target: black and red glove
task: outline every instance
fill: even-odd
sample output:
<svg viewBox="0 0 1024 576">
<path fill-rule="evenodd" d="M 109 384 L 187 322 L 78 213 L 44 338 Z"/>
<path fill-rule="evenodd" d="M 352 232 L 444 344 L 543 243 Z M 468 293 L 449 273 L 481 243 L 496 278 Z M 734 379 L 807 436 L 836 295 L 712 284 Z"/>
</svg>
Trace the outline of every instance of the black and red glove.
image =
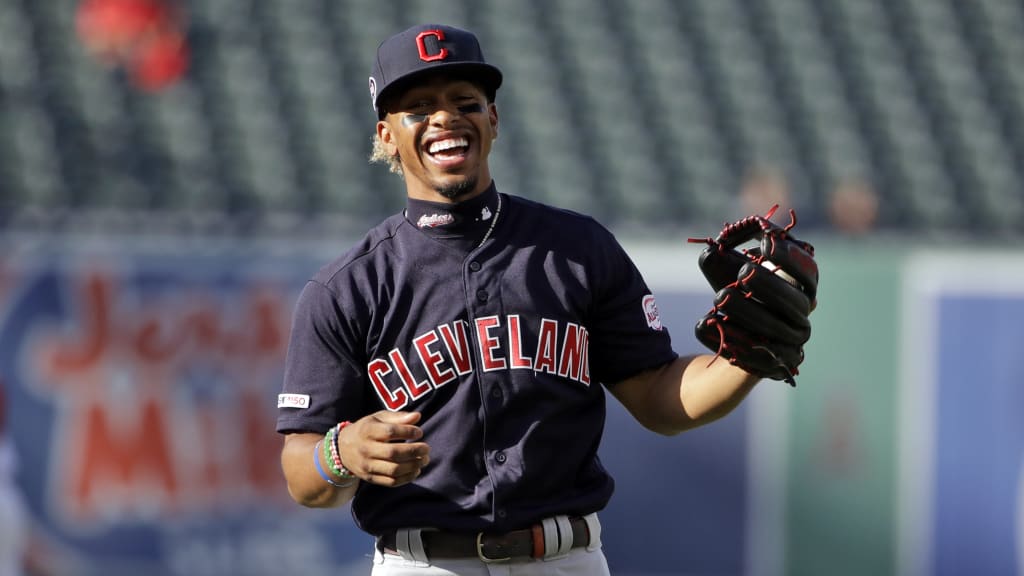
<svg viewBox="0 0 1024 576">
<path fill-rule="evenodd" d="M 812 244 L 793 238 L 790 232 L 796 223 L 795 211 L 790 211 L 790 223 L 782 228 L 769 220 L 779 207 L 775 206 L 764 216 L 754 215 L 725 226 L 715 238 L 690 238 L 690 242 L 707 243 L 699 258 L 699 267 L 716 293 L 713 307 L 696 325 L 695 334 L 703 344 L 734 365 L 760 377 L 785 381 L 794 386 L 798 368 L 804 359 L 804 345 L 812 334 L 809 316 L 815 305 L 819 277 Z M 748 242 L 755 243 L 749 248 L 741 247 Z"/>
</svg>

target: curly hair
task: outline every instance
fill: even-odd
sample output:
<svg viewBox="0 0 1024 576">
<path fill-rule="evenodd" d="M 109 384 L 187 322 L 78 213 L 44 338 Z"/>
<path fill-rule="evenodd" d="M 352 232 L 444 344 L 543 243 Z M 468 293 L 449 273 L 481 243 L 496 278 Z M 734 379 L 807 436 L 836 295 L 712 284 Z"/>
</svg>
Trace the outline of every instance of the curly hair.
<svg viewBox="0 0 1024 576">
<path fill-rule="evenodd" d="M 372 151 L 369 159 L 371 163 L 382 163 L 387 165 L 390 172 L 403 177 L 403 172 L 401 164 L 401 160 L 398 154 L 393 155 L 389 154 L 385 148 L 383 143 L 378 135 L 374 133 L 372 145 Z"/>
</svg>

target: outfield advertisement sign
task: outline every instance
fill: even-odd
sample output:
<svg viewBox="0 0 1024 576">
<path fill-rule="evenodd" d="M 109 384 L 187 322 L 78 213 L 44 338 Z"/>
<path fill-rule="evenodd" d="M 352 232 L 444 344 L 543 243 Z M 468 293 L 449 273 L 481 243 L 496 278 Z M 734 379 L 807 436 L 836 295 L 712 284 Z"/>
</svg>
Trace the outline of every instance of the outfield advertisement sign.
<svg viewBox="0 0 1024 576">
<path fill-rule="evenodd" d="M 910 262 L 903 300 L 906 306 L 903 336 L 906 350 L 901 487 L 902 575 L 1024 574 L 1024 379 L 1021 364 L 1024 347 L 1024 259 L 1018 255 L 976 254 L 957 256 L 924 254 Z"/>
<path fill-rule="evenodd" d="M 252 257 L 241 250 L 219 250 L 197 246 L 188 251 L 79 249 L 72 245 L 52 250 L 38 249 L 0 259 L 0 373 L 8 394 L 8 421 L 20 458 L 18 477 L 37 525 L 33 535 L 52 559 L 85 574 L 262 575 L 327 572 L 347 555 L 358 559 L 370 542 L 356 531 L 346 511 L 308 512 L 292 503 L 283 484 L 278 457 L 281 439 L 272 428 L 293 299 L 314 264 L 309 259 Z"/>
</svg>

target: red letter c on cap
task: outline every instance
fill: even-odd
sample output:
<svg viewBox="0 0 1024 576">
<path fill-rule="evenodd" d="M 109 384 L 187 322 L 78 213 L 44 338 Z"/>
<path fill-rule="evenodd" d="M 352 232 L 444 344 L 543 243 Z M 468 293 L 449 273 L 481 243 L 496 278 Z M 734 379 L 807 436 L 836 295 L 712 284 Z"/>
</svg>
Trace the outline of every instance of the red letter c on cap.
<svg viewBox="0 0 1024 576">
<path fill-rule="evenodd" d="M 445 37 L 444 32 L 438 29 L 421 32 L 416 39 L 420 59 L 426 62 L 444 60 L 448 55 L 448 50 L 441 46 L 440 51 L 434 54 L 430 54 L 426 45 L 425 39 L 432 36 L 436 38 L 439 44 Z"/>
</svg>

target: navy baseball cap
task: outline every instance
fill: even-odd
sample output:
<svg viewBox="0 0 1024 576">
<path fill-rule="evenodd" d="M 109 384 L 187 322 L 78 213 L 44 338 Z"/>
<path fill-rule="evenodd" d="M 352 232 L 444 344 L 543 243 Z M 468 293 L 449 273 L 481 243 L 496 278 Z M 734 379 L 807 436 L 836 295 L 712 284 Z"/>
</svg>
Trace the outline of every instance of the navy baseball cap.
<svg viewBox="0 0 1024 576">
<path fill-rule="evenodd" d="M 384 116 L 379 104 L 386 95 L 408 85 L 429 74 L 441 71 L 481 83 L 491 101 L 502 82 L 502 74 L 498 68 L 486 62 L 476 36 L 469 31 L 445 25 L 427 24 L 412 27 L 383 41 L 379 46 L 369 81 L 369 88 L 373 107 L 379 118 Z"/>
</svg>

